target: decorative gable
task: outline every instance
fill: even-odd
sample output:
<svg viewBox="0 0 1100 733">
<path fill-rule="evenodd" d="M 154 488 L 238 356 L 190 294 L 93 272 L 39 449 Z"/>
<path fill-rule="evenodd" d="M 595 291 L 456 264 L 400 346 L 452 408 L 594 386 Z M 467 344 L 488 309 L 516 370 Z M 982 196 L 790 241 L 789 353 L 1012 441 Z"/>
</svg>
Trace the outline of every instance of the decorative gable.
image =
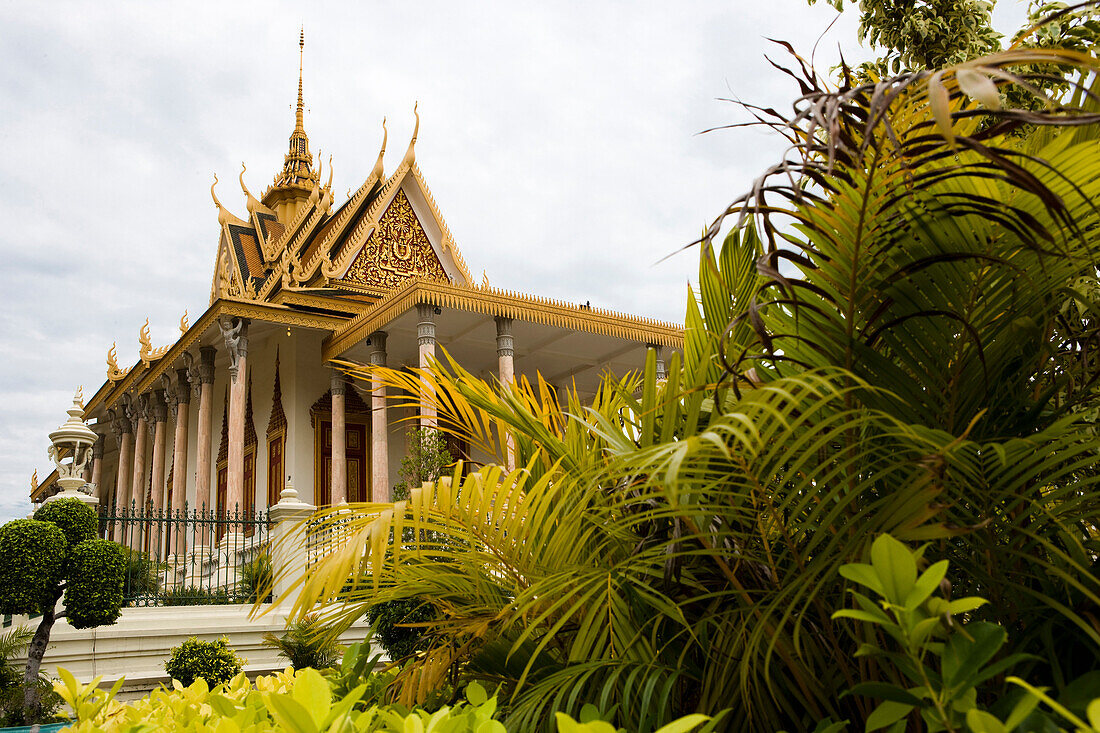
<svg viewBox="0 0 1100 733">
<path fill-rule="evenodd" d="M 411 278 L 447 283 L 449 279 L 404 191 L 399 189 L 344 277 L 343 281 L 380 290 L 395 290 Z"/>
</svg>

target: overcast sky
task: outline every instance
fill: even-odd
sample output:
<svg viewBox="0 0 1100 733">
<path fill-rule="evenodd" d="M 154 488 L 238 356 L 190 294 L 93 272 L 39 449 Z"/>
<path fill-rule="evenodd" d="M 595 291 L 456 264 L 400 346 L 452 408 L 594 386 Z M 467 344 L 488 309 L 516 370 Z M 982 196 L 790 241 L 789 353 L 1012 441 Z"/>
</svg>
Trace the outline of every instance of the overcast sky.
<svg viewBox="0 0 1100 733">
<path fill-rule="evenodd" d="M 333 155 L 337 204 L 369 174 L 380 144 L 382 116 L 389 117 L 388 173 L 399 163 L 411 133 L 415 100 L 422 115 L 416 158 L 472 272 L 493 285 L 682 323 L 687 283 L 696 267 L 695 251 L 656 263 L 688 242 L 783 151 L 782 140 L 757 130 L 698 132 L 743 118 L 722 96 L 787 108 L 798 90 L 763 58 L 785 56 L 767 37 L 787 39 L 806 57 L 836 14 L 823 0 L 810 9 L 803 0 L 727 0 L 723 2 L 261 2 L 133 2 L 37 3 L 0 1 L 0 346 L 0 521 L 27 513 L 30 472 L 50 473 L 47 433 L 61 423 L 77 384 L 91 395 L 105 379 L 105 353 L 115 340 L 122 365 L 136 360 L 139 328 L 148 316 L 155 347 L 172 341 L 185 308 L 193 321 L 208 305 L 218 226 L 208 187 L 217 172 L 221 202 L 241 216 L 246 213 L 236 176 L 246 161 L 246 182 L 258 196 L 281 166 L 294 119 L 300 23 L 305 25 L 305 123 L 313 154 Z M 855 43 L 856 13 L 848 11 L 821 41 L 816 58 L 819 70 L 836 65 L 840 46 L 850 61 L 871 57 Z M 1000 0 L 996 26 L 1010 33 L 1024 18 L 1023 0 Z"/>
</svg>

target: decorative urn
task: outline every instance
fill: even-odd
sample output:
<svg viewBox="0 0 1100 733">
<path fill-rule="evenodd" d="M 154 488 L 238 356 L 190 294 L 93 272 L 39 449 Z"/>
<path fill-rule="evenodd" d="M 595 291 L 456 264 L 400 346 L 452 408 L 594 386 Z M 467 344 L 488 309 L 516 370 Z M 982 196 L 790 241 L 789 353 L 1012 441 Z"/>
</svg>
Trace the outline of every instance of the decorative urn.
<svg viewBox="0 0 1100 733">
<path fill-rule="evenodd" d="M 84 423 L 83 414 L 82 388 L 74 396 L 72 407 L 67 410 L 68 420 L 49 434 L 51 445 L 48 450 L 49 457 L 56 467 L 60 492 L 49 499 L 75 498 L 92 505 L 98 504 L 98 500 L 92 495 L 94 488 L 85 481 L 84 472 L 93 454 L 93 447 L 98 438 L 97 434 Z"/>
</svg>

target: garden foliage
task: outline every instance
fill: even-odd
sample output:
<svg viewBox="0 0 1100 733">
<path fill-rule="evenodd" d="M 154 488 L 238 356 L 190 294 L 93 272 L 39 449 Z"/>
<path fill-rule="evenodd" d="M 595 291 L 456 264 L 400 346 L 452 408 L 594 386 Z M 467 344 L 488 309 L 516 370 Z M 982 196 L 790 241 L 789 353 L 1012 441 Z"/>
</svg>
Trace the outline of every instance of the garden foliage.
<svg viewBox="0 0 1100 733">
<path fill-rule="evenodd" d="M 867 696 L 842 694 L 860 683 L 901 684 L 891 658 L 857 655 L 864 641 L 834 614 L 850 585 L 839 568 L 867 560 L 880 533 L 926 546 L 925 560 L 949 563 L 955 593 L 989 598 L 964 621 L 997 624 L 1007 635 L 992 661 L 1017 660 L 1016 673 L 1060 694 L 1095 666 L 1100 650 L 1100 580 L 1093 571 L 1096 526 L 1100 525 L 1100 439 L 1093 424 L 1100 413 L 1100 308 L 1097 267 L 1100 262 L 1100 110 L 1094 57 L 1070 51 L 1017 49 L 950 68 L 832 89 L 803 67 L 801 96 L 788 116 L 767 109 L 768 124 L 791 140 L 789 152 L 716 220 L 702 239 L 698 288 L 688 298 L 683 352 L 669 355 L 666 379 L 659 379 L 652 353 L 640 373 L 605 380 L 594 397 L 559 393 L 537 377 L 506 387 L 480 380 L 447 357 L 433 369 L 404 371 L 347 365 L 359 377 L 381 379 L 398 400 L 430 395 L 441 425 L 502 462 L 510 440 L 519 470 L 491 467 L 426 483 L 390 508 L 373 506 L 350 520 L 333 511 L 313 531 L 349 537 L 294 589 L 302 613 L 320 603 L 327 618 L 347 623 L 379 603 L 428 597 L 445 613 L 428 627 L 429 647 L 402 667 L 391 686 L 398 701 L 409 705 L 454 678 L 494 680 L 507 700 L 505 725 L 545 731 L 557 711 L 576 717 L 584 700 L 614 712 L 614 725 L 647 731 L 689 713 L 721 714 L 730 730 L 813 730 L 822 719 L 866 721 L 876 706 Z M 1072 67 L 1064 94 L 1031 110 L 1001 107 L 1002 90 L 1040 89 L 1029 71 L 1045 64 Z M 999 676 L 982 687 L 983 706 L 1008 692 Z"/>
<path fill-rule="evenodd" d="M 121 683 L 109 691 L 97 688 L 98 679 L 87 685 L 80 684 L 67 670 L 60 670 L 62 681 L 56 688 L 67 704 L 72 733 L 133 733 L 184 730 L 194 733 L 225 733 L 229 731 L 248 731 L 255 733 L 353 733 L 360 730 L 387 733 L 508 733 L 508 729 L 496 719 L 498 701 L 475 682 L 468 687 L 464 700 L 433 712 L 394 705 L 358 705 L 367 685 L 362 685 L 344 694 L 335 694 L 323 676 L 313 669 L 289 670 L 275 675 L 257 678 L 254 687 L 242 673 L 212 691 L 201 678 L 186 688 L 176 682 L 171 690 L 163 688 L 132 704 L 122 704 L 115 699 Z M 595 719 L 582 722 L 564 719 L 560 731 L 571 733 L 616 733 L 616 729 Z M 656 733 L 690 733 L 706 722 L 704 716 L 694 716 L 662 729 Z"/>
<path fill-rule="evenodd" d="M 263 640 L 264 645 L 277 650 L 279 654 L 287 660 L 292 668 L 296 670 L 307 668 L 323 670 L 333 667 L 340 659 L 341 647 L 333 636 L 316 615 L 309 615 L 304 618 L 291 622 L 282 636 L 269 632 L 264 635 Z"/>
</svg>

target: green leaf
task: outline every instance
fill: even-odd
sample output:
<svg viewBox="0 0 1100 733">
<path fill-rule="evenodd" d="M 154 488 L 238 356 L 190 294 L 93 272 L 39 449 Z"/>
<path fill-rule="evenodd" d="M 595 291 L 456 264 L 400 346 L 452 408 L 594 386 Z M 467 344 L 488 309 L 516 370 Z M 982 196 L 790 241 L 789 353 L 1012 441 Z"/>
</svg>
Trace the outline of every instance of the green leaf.
<svg viewBox="0 0 1100 733">
<path fill-rule="evenodd" d="M 957 690 L 964 690 L 974 684 L 974 680 L 980 673 L 983 666 L 994 656 L 1004 643 L 1007 637 L 1005 630 L 997 624 L 981 622 L 967 625 L 964 631 L 973 638 L 967 639 L 962 633 L 952 634 L 945 647 L 943 657 L 943 669 L 946 685 Z"/>
<path fill-rule="evenodd" d="M 1035 709 L 1039 703 L 1039 699 L 1035 696 L 1025 692 L 1013 708 L 1005 722 L 1005 728 L 1009 731 L 1013 731 L 1022 724 Z"/>
<path fill-rule="evenodd" d="M 1008 733 L 1005 725 L 993 715 L 987 712 L 976 708 L 972 708 L 966 712 L 966 721 L 971 733 Z"/>
<path fill-rule="evenodd" d="M 881 729 L 901 720 L 913 710 L 913 705 L 888 700 L 883 702 L 868 716 L 865 726 L 865 733 Z"/>
<path fill-rule="evenodd" d="M 931 110 L 937 127 L 950 146 L 955 147 L 955 139 L 949 106 L 949 95 L 942 81 L 942 71 L 937 71 L 928 78 L 928 97 Z"/>
<path fill-rule="evenodd" d="M 298 733 L 318 733 L 318 729 L 309 711 L 290 695 L 277 693 L 269 693 L 264 698 L 268 708 L 275 720 L 286 730 Z"/>
<path fill-rule="evenodd" d="M 467 700 L 475 707 L 484 704 L 488 698 L 486 691 L 478 682 L 474 681 L 468 684 L 465 692 Z"/>
<path fill-rule="evenodd" d="M 871 549 L 872 565 L 885 591 L 883 595 L 889 602 L 901 606 L 911 591 L 917 576 L 917 567 L 912 553 L 908 547 L 888 534 L 884 534 L 875 539 Z"/>
<path fill-rule="evenodd" d="M 320 673 L 310 667 L 296 672 L 292 694 L 293 698 L 308 711 L 317 727 L 327 718 L 331 707 L 332 698 L 331 689 Z"/>
<path fill-rule="evenodd" d="M 1086 709 L 1086 716 L 1090 725 L 1094 731 L 1100 731 L 1100 698 L 1098 698 L 1089 703 Z"/>
<path fill-rule="evenodd" d="M 892 684 L 876 682 L 866 682 L 857 684 L 848 690 L 846 694 L 858 695 L 886 700 L 916 706 L 920 704 L 920 700 L 910 692 Z"/>
<path fill-rule="evenodd" d="M 869 588 L 879 595 L 884 596 L 886 595 L 884 586 L 874 568 L 870 565 L 862 563 L 853 563 L 842 565 L 839 570 L 841 576 L 854 582 Z"/>
<path fill-rule="evenodd" d="M 949 565 L 948 561 L 944 560 L 933 564 L 920 575 L 906 599 L 903 605 L 908 612 L 914 610 L 919 606 L 935 591 L 946 574 Z"/>
<path fill-rule="evenodd" d="M 711 719 L 707 716 L 698 714 L 692 714 L 670 722 L 658 729 L 655 733 L 687 733 L 702 724 Z"/>
</svg>

